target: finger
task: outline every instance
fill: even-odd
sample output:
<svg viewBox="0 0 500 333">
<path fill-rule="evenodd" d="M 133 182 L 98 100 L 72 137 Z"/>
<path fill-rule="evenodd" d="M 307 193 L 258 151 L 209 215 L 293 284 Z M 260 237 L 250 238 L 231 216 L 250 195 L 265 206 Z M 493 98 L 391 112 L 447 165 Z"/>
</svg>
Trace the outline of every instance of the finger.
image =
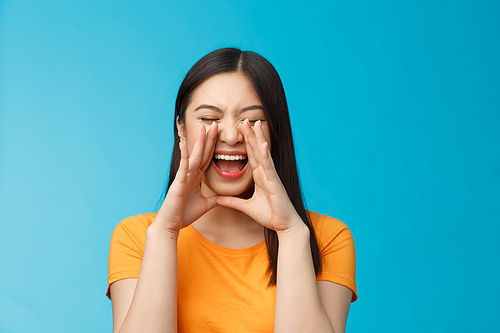
<svg viewBox="0 0 500 333">
<path fill-rule="evenodd" d="M 189 164 L 191 170 L 200 167 L 203 156 L 204 144 L 205 146 L 206 133 L 205 126 L 201 124 L 199 125 L 197 137 L 190 157 L 189 158 L 190 163 Z"/>
<path fill-rule="evenodd" d="M 218 126 L 216 122 L 212 122 L 212 123 L 208 131 L 205 144 L 201 170 L 204 171 L 207 169 L 212 161 L 213 154 L 214 152 L 217 135 Z"/>
<path fill-rule="evenodd" d="M 244 136 L 246 136 L 245 135 L 249 137 L 250 141 L 248 141 L 255 150 L 256 146 L 255 134 L 248 119 L 246 119 L 243 121 L 242 132 Z"/>
<path fill-rule="evenodd" d="M 249 163 L 252 170 L 254 170 L 258 167 L 258 163 L 255 158 L 255 155 L 253 149 L 249 143 L 248 141 L 249 139 L 247 135 L 245 135 L 245 144 L 247 155 L 248 163 Z"/>
<path fill-rule="evenodd" d="M 254 130 L 256 138 L 256 141 L 259 147 L 261 147 L 263 143 L 267 142 L 265 138 L 262 126 L 262 124 L 261 120 L 258 120 L 254 126 Z"/>
<path fill-rule="evenodd" d="M 189 167 L 189 161 L 187 148 L 185 144 L 181 142 L 179 142 L 179 148 L 181 152 L 181 158 L 178 171 L 177 174 L 178 175 L 183 179 L 187 174 Z"/>
<path fill-rule="evenodd" d="M 265 177 L 267 180 L 276 184 L 281 184 L 281 187 L 284 189 L 283 185 L 279 177 L 275 168 L 271 153 L 270 152 L 268 148 L 269 143 L 265 142 L 261 147 L 260 154 L 262 159 L 262 163 L 261 164 L 263 168 Z"/>
<path fill-rule="evenodd" d="M 242 130 L 245 140 L 245 145 L 249 162 L 252 169 L 255 170 L 258 166 L 259 165 L 258 150 L 256 152 L 256 147 L 252 145 L 252 143 L 256 143 L 254 139 L 254 134 L 250 126 L 248 119 L 246 119 L 243 123 Z"/>
<path fill-rule="evenodd" d="M 247 154 L 252 154 L 253 158 L 256 163 L 260 163 L 260 158 L 258 146 L 255 135 L 254 130 L 251 128 L 250 123 L 248 119 L 247 118 L 244 122 L 243 127 L 245 135 L 245 142 L 250 146 L 248 147 L 247 148 Z"/>
<path fill-rule="evenodd" d="M 218 196 L 215 202 L 219 205 L 235 209 L 240 211 L 250 216 L 250 211 L 248 203 L 248 200 L 230 196 Z"/>
<path fill-rule="evenodd" d="M 262 127 L 262 123 L 260 120 L 255 123 L 254 130 L 259 149 L 259 155 L 261 163 L 265 170 L 266 176 L 274 178 L 277 177 L 272 158 L 269 148 L 269 144 L 264 136 L 264 132 Z"/>
<path fill-rule="evenodd" d="M 268 144 L 269 143 L 265 142 L 261 145 L 260 151 L 261 163 L 265 171 L 267 177 L 271 176 L 275 177 L 276 173 L 270 152 L 268 148 Z"/>
</svg>

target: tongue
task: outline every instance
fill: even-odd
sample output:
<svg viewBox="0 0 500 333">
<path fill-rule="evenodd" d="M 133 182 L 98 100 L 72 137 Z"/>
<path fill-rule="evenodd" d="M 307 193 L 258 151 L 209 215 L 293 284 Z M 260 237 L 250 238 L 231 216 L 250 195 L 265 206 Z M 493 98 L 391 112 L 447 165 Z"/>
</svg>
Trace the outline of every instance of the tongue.
<svg viewBox="0 0 500 333">
<path fill-rule="evenodd" d="M 239 171 L 243 168 L 244 164 L 245 163 L 241 160 L 232 160 L 234 161 L 228 160 L 217 160 L 216 164 L 219 169 L 225 172 L 232 173 L 238 172 Z"/>
</svg>

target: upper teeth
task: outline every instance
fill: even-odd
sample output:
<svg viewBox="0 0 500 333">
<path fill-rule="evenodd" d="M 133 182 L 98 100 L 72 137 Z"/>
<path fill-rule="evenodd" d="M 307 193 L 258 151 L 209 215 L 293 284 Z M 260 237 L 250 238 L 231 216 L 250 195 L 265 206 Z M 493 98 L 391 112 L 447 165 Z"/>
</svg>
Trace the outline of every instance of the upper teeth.
<svg viewBox="0 0 500 333">
<path fill-rule="evenodd" d="M 229 155 L 215 154 L 215 158 L 217 159 L 230 160 L 242 160 L 247 158 L 246 156 L 242 155 Z"/>
</svg>

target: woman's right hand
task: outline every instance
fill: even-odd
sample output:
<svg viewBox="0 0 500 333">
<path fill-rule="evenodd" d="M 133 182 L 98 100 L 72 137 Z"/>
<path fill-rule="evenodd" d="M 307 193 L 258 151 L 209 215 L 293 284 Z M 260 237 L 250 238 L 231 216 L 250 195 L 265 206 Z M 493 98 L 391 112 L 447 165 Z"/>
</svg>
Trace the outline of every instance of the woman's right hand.
<svg viewBox="0 0 500 333">
<path fill-rule="evenodd" d="M 216 200 L 217 196 L 205 198 L 201 191 L 201 182 L 204 173 L 211 163 L 213 155 L 218 131 L 217 127 L 217 123 L 213 122 L 207 131 L 205 125 L 200 125 L 195 143 L 190 156 L 187 147 L 184 143 L 180 142 L 179 145 L 181 152 L 181 162 L 175 178 L 169 189 L 161 208 L 151 226 L 155 226 L 160 228 L 176 237 L 178 234 L 179 230 L 189 225 L 211 209 L 217 206 Z"/>
<path fill-rule="evenodd" d="M 201 124 L 190 156 L 185 143 L 180 143 L 181 159 L 179 167 L 174 180 L 169 189 L 161 208 L 153 222 L 148 229 L 140 269 L 139 278 L 125 279 L 112 283 L 110 289 L 113 306 L 113 312 L 114 332 L 177 332 L 177 240 L 180 229 L 189 225 L 208 211 L 216 206 L 216 196 L 205 198 L 201 192 L 201 183 L 203 175 L 211 163 L 217 137 L 217 124 L 213 123 L 208 130 Z"/>
</svg>

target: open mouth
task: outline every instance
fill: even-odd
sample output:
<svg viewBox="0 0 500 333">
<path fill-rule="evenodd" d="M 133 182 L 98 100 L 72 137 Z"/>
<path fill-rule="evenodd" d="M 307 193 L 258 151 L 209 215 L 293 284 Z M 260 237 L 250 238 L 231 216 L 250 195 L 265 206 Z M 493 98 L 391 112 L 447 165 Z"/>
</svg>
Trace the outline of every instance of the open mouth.
<svg viewBox="0 0 500 333">
<path fill-rule="evenodd" d="M 225 173 L 236 173 L 242 170 L 247 165 L 248 159 L 246 155 L 232 155 L 218 154 L 214 154 L 213 161 L 216 167 L 220 170 Z"/>
</svg>

